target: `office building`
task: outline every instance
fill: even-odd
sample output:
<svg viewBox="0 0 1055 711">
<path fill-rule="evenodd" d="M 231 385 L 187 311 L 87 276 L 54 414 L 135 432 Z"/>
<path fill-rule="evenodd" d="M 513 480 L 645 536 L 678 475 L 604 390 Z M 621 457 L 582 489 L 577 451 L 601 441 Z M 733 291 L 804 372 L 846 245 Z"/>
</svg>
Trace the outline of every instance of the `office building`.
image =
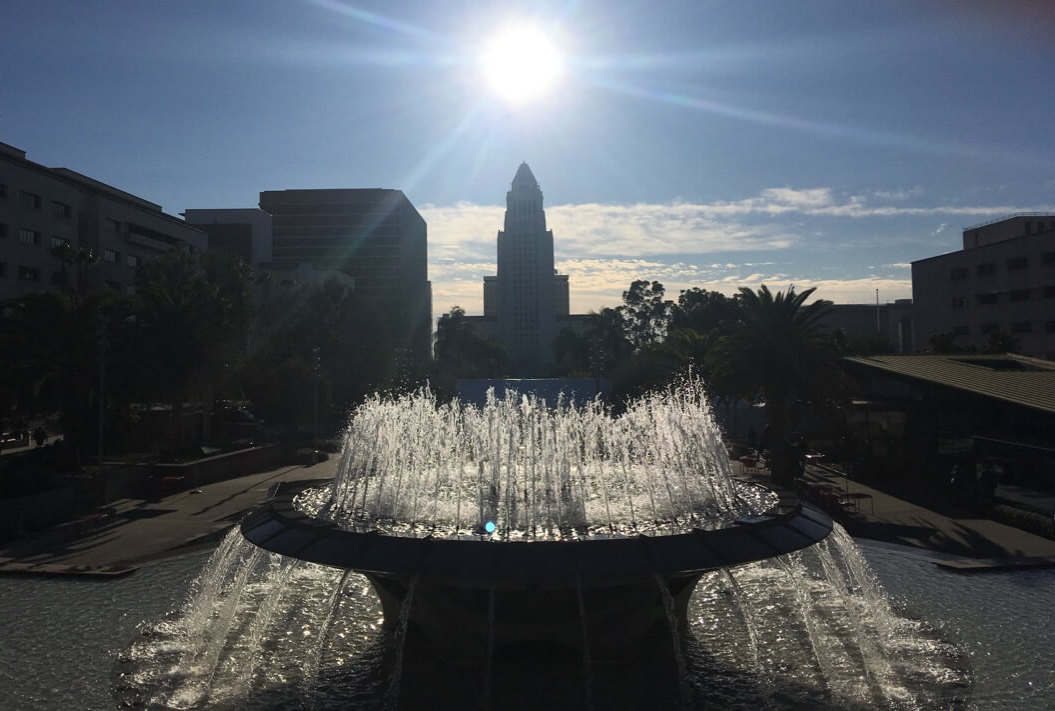
<svg viewBox="0 0 1055 711">
<path fill-rule="evenodd" d="M 917 349 L 924 349 L 936 334 L 950 334 L 958 346 L 985 349 L 993 333 L 1004 332 L 1017 340 L 1022 355 L 1055 360 L 1055 214 L 1021 214 L 964 229 L 962 250 L 911 263 Z"/>
<path fill-rule="evenodd" d="M 65 168 L 49 168 L 27 159 L 25 151 L 0 142 L 0 300 L 33 292 L 69 290 L 85 292 L 108 288 L 125 295 L 134 294 L 134 279 L 139 266 L 180 245 L 201 250 L 207 249 L 207 236 L 200 230 L 162 211 L 161 206 Z M 95 263 L 78 265 L 57 257 L 53 249 L 63 245 L 90 250 Z"/>
<path fill-rule="evenodd" d="M 357 294 L 386 306 L 390 316 L 402 329 L 403 339 L 415 360 L 427 360 L 431 350 L 431 288 L 427 274 L 427 228 L 424 220 L 402 191 L 389 189 L 304 189 L 260 192 L 260 209 L 271 216 L 272 244 L 270 267 L 276 271 L 302 269 L 307 265 L 316 270 L 337 270 L 351 277 Z"/>
</svg>

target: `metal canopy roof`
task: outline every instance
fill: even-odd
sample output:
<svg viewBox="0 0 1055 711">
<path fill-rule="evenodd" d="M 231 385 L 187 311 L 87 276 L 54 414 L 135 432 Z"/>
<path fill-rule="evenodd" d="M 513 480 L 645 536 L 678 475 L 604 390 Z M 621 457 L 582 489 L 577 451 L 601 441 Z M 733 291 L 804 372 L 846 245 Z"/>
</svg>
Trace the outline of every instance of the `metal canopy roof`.
<svg viewBox="0 0 1055 711">
<path fill-rule="evenodd" d="M 972 393 L 1055 414 L 1055 362 L 1011 354 L 991 355 L 958 354 L 950 355 L 889 356 L 852 357 L 845 360 L 864 366 L 886 371 L 894 374 Z"/>
</svg>

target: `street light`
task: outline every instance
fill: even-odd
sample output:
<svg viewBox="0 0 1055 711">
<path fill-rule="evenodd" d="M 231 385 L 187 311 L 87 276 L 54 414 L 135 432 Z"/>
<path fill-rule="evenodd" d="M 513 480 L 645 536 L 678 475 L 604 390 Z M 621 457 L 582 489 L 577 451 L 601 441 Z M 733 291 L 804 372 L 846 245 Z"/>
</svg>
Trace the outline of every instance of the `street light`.
<svg viewBox="0 0 1055 711">
<path fill-rule="evenodd" d="M 318 387 L 321 367 L 320 358 L 320 350 L 318 346 L 312 348 L 313 358 L 313 426 L 312 455 L 313 463 L 318 463 Z"/>
</svg>

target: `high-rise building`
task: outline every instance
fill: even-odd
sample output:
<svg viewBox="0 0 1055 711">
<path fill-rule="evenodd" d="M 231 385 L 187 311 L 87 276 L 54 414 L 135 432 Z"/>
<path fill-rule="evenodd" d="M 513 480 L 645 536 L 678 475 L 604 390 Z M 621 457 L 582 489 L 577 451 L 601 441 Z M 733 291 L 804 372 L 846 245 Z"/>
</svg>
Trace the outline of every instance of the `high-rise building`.
<svg viewBox="0 0 1055 711">
<path fill-rule="evenodd" d="M 404 341 L 415 359 L 426 360 L 430 353 L 431 329 L 431 288 L 427 274 L 427 228 L 424 220 L 402 191 L 390 189 L 304 189 L 260 192 L 260 208 L 272 217 L 272 236 L 271 264 L 277 269 L 310 265 L 316 268 L 336 269 L 353 278 L 356 293 L 385 306 L 396 325 L 402 329 Z"/>
<path fill-rule="evenodd" d="M 135 276 L 139 266 L 180 245 L 201 250 L 207 249 L 207 235 L 179 219 L 163 212 L 161 206 L 66 168 L 49 168 L 27 159 L 24 151 L 0 142 L 0 299 L 36 292 L 69 289 L 87 291 L 110 289 L 125 295 L 134 293 Z M 93 254 L 96 260 L 93 264 L 71 264 L 61 259 L 53 249 L 64 245 Z"/>
<path fill-rule="evenodd" d="M 917 349 L 924 349 L 933 335 L 950 334 L 957 345 L 982 349 L 987 347 L 992 334 L 1004 332 L 1018 341 L 1022 355 L 1055 360 L 1055 214 L 1042 214 L 1022 214 L 963 229 L 963 250 L 912 262 L 912 279 Z"/>
<path fill-rule="evenodd" d="M 554 265 L 554 241 L 552 231 L 547 229 L 541 189 L 527 163 L 522 163 L 517 170 L 507 197 L 504 227 L 497 235 L 497 275 L 484 277 L 484 317 L 472 320 L 481 335 L 492 337 L 505 346 L 510 374 L 520 377 L 547 376 L 554 363 L 553 342 L 569 315 L 569 285 L 567 276 L 557 274 Z"/>
</svg>

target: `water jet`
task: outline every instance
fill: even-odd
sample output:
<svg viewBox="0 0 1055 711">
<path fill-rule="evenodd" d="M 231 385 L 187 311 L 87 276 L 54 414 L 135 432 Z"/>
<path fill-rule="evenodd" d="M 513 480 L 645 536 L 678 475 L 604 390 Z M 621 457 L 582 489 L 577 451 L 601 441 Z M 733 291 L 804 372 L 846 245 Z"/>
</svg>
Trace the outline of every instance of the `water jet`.
<svg viewBox="0 0 1055 711">
<path fill-rule="evenodd" d="M 249 515 L 214 555 L 180 613 L 134 644 L 128 655 L 131 703 L 170 708 L 303 703 L 342 709 L 352 697 L 395 707 L 608 707 L 621 704 L 696 707 L 719 700 L 728 709 L 827 703 L 846 708 L 899 704 L 909 709 L 958 698 L 964 684 L 955 649 L 892 610 L 850 539 L 826 515 L 788 494 L 735 478 L 701 387 L 690 385 L 639 401 L 617 417 L 598 404 L 579 408 L 513 396 L 491 400 L 482 408 L 436 403 L 428 393 L 364 403 L 351 418 L 334 480 L 279 487 L 267 504 Z"/>
</svg>

